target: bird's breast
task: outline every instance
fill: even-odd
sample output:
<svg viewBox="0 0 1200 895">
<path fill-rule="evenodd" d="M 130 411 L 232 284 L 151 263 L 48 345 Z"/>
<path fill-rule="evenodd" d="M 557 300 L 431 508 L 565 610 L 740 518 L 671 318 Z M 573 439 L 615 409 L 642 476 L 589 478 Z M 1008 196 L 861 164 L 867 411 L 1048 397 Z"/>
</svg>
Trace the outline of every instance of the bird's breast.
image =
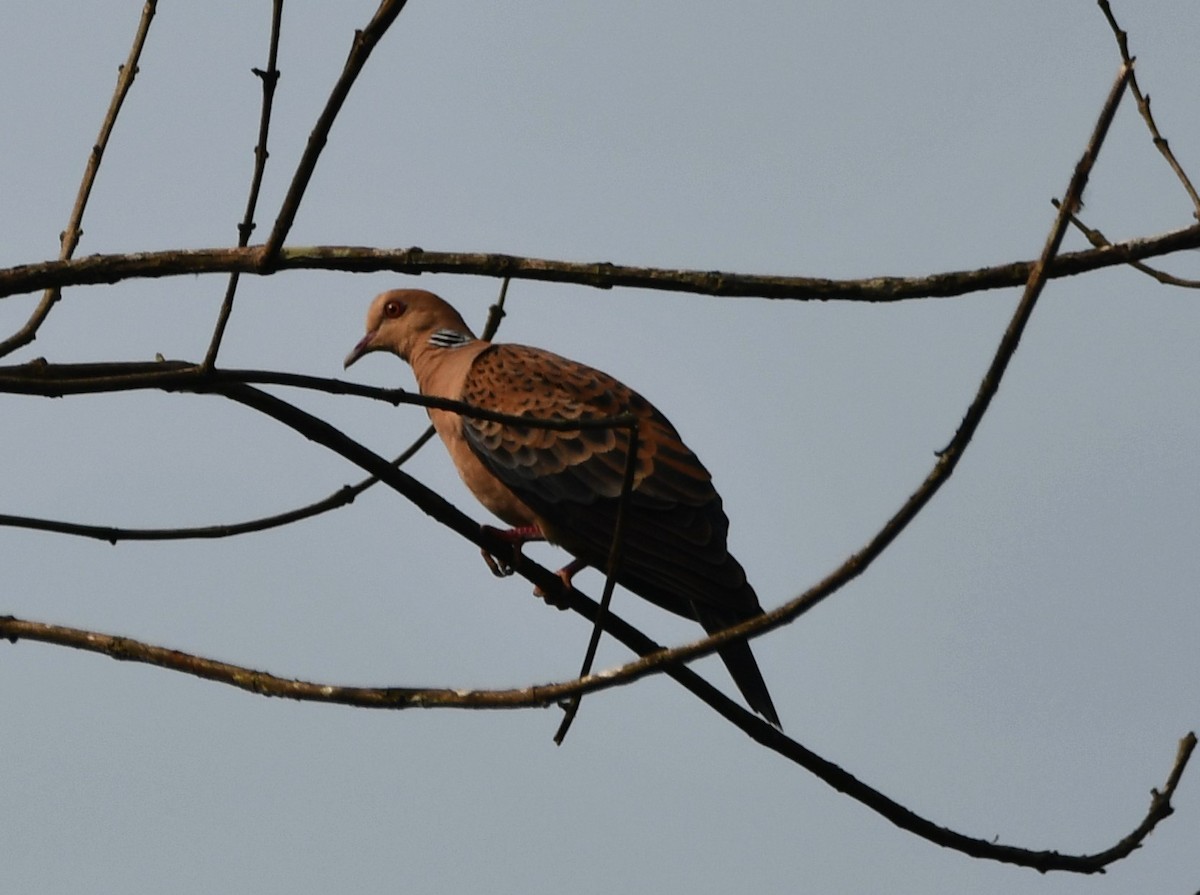
<svg viewBox="0 0 1200 895">
<path fill-rule="evenodd" d="M 446 447 L 463 482 L 481 504 L 501 520 L 514 527 L 535 525 L 541 528 L 539 519 L 514 493 L 486 468 L 470 448 L 462 431 L 462 417 L 458 414 L 441 410 L 431 409 L 429 414 L 435 429 Z"/>
</svg>

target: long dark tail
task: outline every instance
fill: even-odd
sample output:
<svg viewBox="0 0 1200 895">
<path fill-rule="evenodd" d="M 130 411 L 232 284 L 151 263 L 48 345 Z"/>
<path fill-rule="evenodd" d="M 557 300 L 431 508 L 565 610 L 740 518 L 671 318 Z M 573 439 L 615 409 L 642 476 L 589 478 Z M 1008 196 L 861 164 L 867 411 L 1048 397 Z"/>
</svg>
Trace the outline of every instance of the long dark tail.
<svg viewBox="0 0 1200 895">
<path fill-rule="evenodd" d="M 783 729 L 780 720 L 749 643 L 744 640 L 731 642 L 721 647 L 718 653 L 749 706 L 776 727 Z M 695 606 L 696 615 L 708 634 L 716 633 L 744 619 L 720 616 L 705 607 Z"/>
</svg>

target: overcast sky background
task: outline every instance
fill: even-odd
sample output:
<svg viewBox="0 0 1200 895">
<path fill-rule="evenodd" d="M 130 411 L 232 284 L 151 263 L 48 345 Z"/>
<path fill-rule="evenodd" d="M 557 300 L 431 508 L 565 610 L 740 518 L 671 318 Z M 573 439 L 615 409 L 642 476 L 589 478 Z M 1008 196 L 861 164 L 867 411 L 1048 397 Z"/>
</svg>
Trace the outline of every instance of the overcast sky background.
<svg viewBox="0 0 1200 895">
<path fill-rule="evenodd" d="M 1111 31 L 1092 2 L 451 3 L 412 2 L 370 60 L 334 129 L 288 243 L 405 246 L 741 272 L 853 277 L 972 268 L 1036 256 L 1119 63 Z M 752 742 L 663 676 L 587 698 L 564 747 L 551 743 L 560 712 L 366 711 L 272 700 L 156 669 L 27 642 L 0 645 L 0 863 L 6 892 L 84 892 L 681 892 L 1190 893 L 1200 888 L 1200 768 L 1190 768 L 1169 818 L 1138 852 L 1099 878 L 1050 875 L 970 859 L 919 840 Z M 1134 828 L 1169 770 L 1179 737 L 1200 723 L 1200 479 L 1197 475 L 1200 298 L 1121 269 L 1050 283 L 995 403 L 953 480 L 869 573 L 797 623 L 754 642 L 788 734 L 924 816 L 972 836 L 1075 853 L 1103 850 Z M 882 306 L 709 298 L 514 282 L 501 338 L 547 347 L 614 373 L 663 408 L 713 472 L 732 522 L 731 544 L 769 608 L 799 593 L 860 547 L 918 484 L 959 422 L 1015 304 L 1016 290 Z M 494 580 L 473 548 L 382 487 L 345 509 L 287 528 L 224 541 L 116 545 L 0 528 L 0 613 L 121 634 L 294 677 L 345 684 L 503 687 L 570 678 L 581 659 L 589 627 L 532 599 L 523 579 Z M 57 399 L 0 397 L 0 511 L 127 527 L 235 522 L 312 501 L 363 477 L 339 458 L 228 401 L 151 393 Z M 232 245 L 252 168 L 270 9 L 262 4 L 163 3 L 93 193 L 79 254 Z M 6 6 L 0 31 L 0 265 L 53 258 L 141 4 L 80 1 Z M 431 288 L 481 325 L 499 284 L 483 278 L 294 273 L 243 279 L 221 363 L 338 376 L 373 294 L 396 285 Z M 202 358 L 225 278 L 193 277 L 68 290 L 34 343 L 5 362 Z M 279 87 L 257 237 L 267 232 L 313 123 L 372 2 L 290 3 L 285 11 Z M 1200 178 L 1200 21 L 1194 0 L 1116 2 L 1161 127 L 1190 173 Z M 1115 239 L 1187 226 L 1193 210 L 1127 100 L 1087 190 L 1086 220 Z M 385 455 L 395 454 L 426 425 L 419 409 L 286 393 Z M 693 640 L 700 630 L 618 591 L 615 609 L 665 642 Z M 484 522 L 437 444 L 409 470 Z M 355 381 L 411 386 L 405 365 L 378 354 L 350 371 Z M 37 297 L 0 300 L 0 335 L 22 324 Z M 696 667 L 730 691 L 723 667 L 708 659 Z M 600 668 L 624 662 L 626 651 L 605 643 Z M 1172 258 L 1166 267 L 1200 276 L 1194 258 Z M 563 558 L 544 545 L 531 552 L 550 566 Z"/>
</svg>

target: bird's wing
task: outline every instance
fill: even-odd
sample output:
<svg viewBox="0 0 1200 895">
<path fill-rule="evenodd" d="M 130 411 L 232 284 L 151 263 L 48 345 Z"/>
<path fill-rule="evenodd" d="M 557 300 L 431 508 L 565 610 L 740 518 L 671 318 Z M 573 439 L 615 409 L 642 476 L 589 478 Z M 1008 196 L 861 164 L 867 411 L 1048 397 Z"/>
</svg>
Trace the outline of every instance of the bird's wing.
<svg viewBox="0 0 1200 895">
<path fill-rule="evenodd" d="M 726 549 L 728 522 L 707 470 L 666 419 L 647 400 L 607 374 L 544 350 L 518 345 L 492 345 L 475 359 L 463 387 L 462 400 L 479 407 L 535 419 L 596 420 L 632 413 L 639 421 L 638 461 L 626 519 L 620 580 L 631 590 L 674 612 L 695 618 L 693 603 L 744 617 L 761 611 L 742 569 Z M 629 432 L 623 428 L 555 430 L 509 425 L 463 417 L 465 440 L 484 465 L 547 523 L 548 535 L 586 562 L 601 569 L 606 566 L 628 454 Z"/>
</svg>

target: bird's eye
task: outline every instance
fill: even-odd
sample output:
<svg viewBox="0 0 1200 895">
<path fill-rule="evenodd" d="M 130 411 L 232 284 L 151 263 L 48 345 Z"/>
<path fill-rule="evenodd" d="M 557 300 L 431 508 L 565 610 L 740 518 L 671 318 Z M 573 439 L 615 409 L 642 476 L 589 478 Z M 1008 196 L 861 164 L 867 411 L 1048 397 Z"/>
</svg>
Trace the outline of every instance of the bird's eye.
<svg viewBox="0 0 1200 895">
<path fill-rule="evenodd" d="M 393 318 L 398 317 L 404 312 L 405 306 L 400 300 L 389 300 L 384 307 L 384 312 L 385 316 Z"/>
</svg>

